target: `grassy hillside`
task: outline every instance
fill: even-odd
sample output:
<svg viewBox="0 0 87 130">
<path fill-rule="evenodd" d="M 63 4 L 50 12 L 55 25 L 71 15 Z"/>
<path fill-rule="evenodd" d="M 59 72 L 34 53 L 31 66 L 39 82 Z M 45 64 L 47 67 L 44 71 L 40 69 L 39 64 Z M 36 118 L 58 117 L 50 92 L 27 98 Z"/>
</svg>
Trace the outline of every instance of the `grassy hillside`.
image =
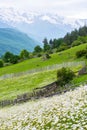
<svg viewBox="0 0 87 130">
<path fill-rule="evenodd" d="M 22 76 L 15 78 L 8 79 L 4 80 L 0 80 L 0 100 L 6 99 L 10 99 L 14 98 L 19 94 L 21 94 L 27 92 L 31 92 L 34 88 L 41 87 L 50 83 L 56 80 L 56 71 L 47 71 L 49 72 L 45 72 L 34 74 L 33 74 Z"/>
<path fill-rule="evenodd" d="M 50 98 L 42 99 L 34 102 L 30 102 L 22 104 L 17 106 L 18 105 L 9 108 L 5 108 L 0 110 L 0 130 L 87 130 L 87 86 L 82 86 L 84 87 L 79 87 L 79 88 L 73 91 L 71 91 L 59 96 L 55 96 Z"/>
<path fill-rule="evenodd" d="M 13 99 L 18 95 L 26 92 L 30 92 L 35 88 L 40 87 L 44 87 L 42 86 L 47 85 L 52 82 L 56 80 L 56 74 L 57 70 L 51 70 L 49 71 L 39 72 L 34 74 L 30 74 L 18 77 L 11 78 L 3 80 L 0 80 L 0 100 L 9 99 Z M 28 59 L 30 60 L 25 61 L 15 65 L 5 67 L 0 69 L 0 75 L 12 73 L 16 73 L 32 69 L 39 68 L 50 65 L 64 63 L 62 62 L 73 61 L 85 60 L 83 59 L 76 59 L 75 55 L 76 51 L 81 49 L 85 48 L 87 44 L 85 44 L 83 45 L 78 46 L 67 50 L 60 53 L 56 53 L 51 55 L 51 59 L 44 61 L 40 58 Z M 73 83 L 77 83 L 85 81 L 87 79 L 87 75 L 82 76 L 78 77 L 73 80 Z M 74 68 L 71 68 L 75 71 L 79 70 L 81 68 L 80 64 L 79 66 L 75 66 Z"/>
<path fill-rule="evenodd" d="M 0 100 L 9 99 L 13 99 L 17 97 L 17 95 L 29 92 L 32 92 L 34 88 L 41 87 L 42 87 L 51 83 L 55 81 L 56 81 L 57 77 L 57 70 L 53 70 L 55 71 L 49 71 L 41 72 L 33 74 L 30 74 L 18 77 L 10 78 L 11 79 L 0 80 Z M 85 81 L 87 79 L 87 75 L 83 75 L 85 76 L 81 76 L 76 78 L 71 82 L 76 84 L 77 84 L 77 83 Z M 78 71 L 76 70 L 80 69 L 81 66 L 78 66 L 71 69 L 74 71 Z"/>
<path fill-rule="evenodd" d="M 45 61 L 42 60 L 42 58 L 35 58 L 27 60 L 18 64 L 12 65 L 13 66 L 9 66 L 2 68 L 0 68 L 0 75 L 8 74 L 12 73 L 16 73 L 29 70 L 37 68 L 39 68 L 50 65 L 56 64 L 60 64 L 64 62 L 73 61 L 85 60 L 83 58 L 79 59 L 76 59 L 75 53 L 79 50 L 84 49 L 87 45 L 87 44 L 82 44 L 82 45 L 74 47 L 65 51 L 58 53 L 52 54 L 50 59 Z"/>
</svg>

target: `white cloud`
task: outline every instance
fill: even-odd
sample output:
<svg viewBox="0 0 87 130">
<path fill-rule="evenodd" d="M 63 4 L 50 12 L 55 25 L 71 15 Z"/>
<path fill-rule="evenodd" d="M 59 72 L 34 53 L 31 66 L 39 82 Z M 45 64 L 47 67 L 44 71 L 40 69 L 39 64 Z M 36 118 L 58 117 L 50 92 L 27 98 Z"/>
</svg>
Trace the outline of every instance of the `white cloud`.
<svg viewBox="0 0 87 130">
<path fill-rule="evenodd" d="M 57 23 L 56 19 L 47 15 L 45 15 L 40 18 L 44 21 L 47 21 L 53 24 L 57 24 Z"/>
<path fill-rule="evenodd" d="M 27 12 L 31 10 L 31 11 L 38 12 L 57 14 L 68 17 L 69 19 L 69 17 L 72 18 L 87 18 L 86 11 L 87 13 L 87 7 L 86 9 L 87 4 L 87 0 L 0 0 L 0 7 L 2 8 L 6 7 L 4 8 L 8 7 L 6 8 L 10 7 L 20 10 L 26 10 Z"/>
</svg>

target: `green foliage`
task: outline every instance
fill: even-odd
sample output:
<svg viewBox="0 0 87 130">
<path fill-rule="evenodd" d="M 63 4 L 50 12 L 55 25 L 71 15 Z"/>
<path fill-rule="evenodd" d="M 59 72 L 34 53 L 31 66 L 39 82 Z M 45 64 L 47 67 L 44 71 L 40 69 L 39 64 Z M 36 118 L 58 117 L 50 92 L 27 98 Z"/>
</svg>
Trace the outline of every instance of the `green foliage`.
<svg viewBox="0 0 87 130">
<path fill-rule="evenodd" d="M 41 52 L 42 50 L 42 49 L 38 44 L 34 49 L 34 51 L 36 54 Z"/>
<path fill-rule="evenodd" d="M 57 80 L 56 79 L 57 70 L 51 70 L 49 71 L 44 71 L 32 74 L 29 74 L 21 75 L 18 77 L 11 78 L 7 79 L 0 80 L 0 100 L 8 99 L 12 99 L 17 97 L 16 96 L 21 94 L 33 91 L 33 89 L 38 87 L 42 87 L 51 83 Z M 76 71 L 81 68 L 77 68 L 80 67 L 78 66 L 75 68 L 71 68 L 75 70 L 73 71 Z M 58 87 L 59 91 L 62 89 L 63 89 L 63 87 L 61 88 L 62 87 Z M 87 75 L 85 75 L 86 77 L 82 79 L 85 80 L 87 79 Z M 8 71 L 8 69 L 6 66 L 5 69 L 6 67 Z M 16 66 L 15 64 L 14 66 Z M 21 68 L 23 68 L 22 66 Z M 22 65 L 23 67 L 23 64 Z"/>
<path fill-rule="evenodd" d="M 42 56 L 39 52 L 37 55 L 37 57 L 41 57 Z"/>
<path fill-rule="evenodd" d="M 21 58 L 17 55 L 13 55 L 13 59 L 12 57 L 10 62 L 13 64 L 19 63 L 18 62 L 20 59 Z"/>
<path fill-rule="evenodd" d="M 49 54 L 45 54 L 47 59 L 51 58 Z"/>
<path fill-rule="evenodd" d="M 48 42 L 47 38 L 46 38 L 43 40 L 44 46 L 43 45 L 44 52 L 48 52 L 50 50 L 50 46 Z"/>
<path fill-rule="evenodd" d="M 63 38 L 59 38 L 59 39 L 50 40 L 49 43 L 49 44 L 51 48 L 51 49 L 58 48 L 63 42 Z"/>
<path fill-rule="evenodd" d="M 86 43 L 87 41 L 87 36 L 79 36 L 77 40 L 78 40 L 83 43 Z"/>
<path fill-rule="evenodd" d="M 68 49 L 68 48 L 67 44 L 63 43 L 64 44 L 61 44 L 57 50 L 57 52 L 58 52 Z"/>
<path fill-rule="evenodd" d="M 29 58 L 29 52 L 28 51 L 24 49 L 24 51 L 23 49 L 20 53 L 20 57 L 23 61 L 24 60 Z"/>
<path fill-rule="evenodd" d="M 0 60 L 0 68 L 4 66 L 4 64 L 2 60 Z"/>
<path fill-rule="evenodd" d="M 4 62 L 8 63 L 9 61 L 11 64 L 11 59 L 13 59 L 13 54 L 10 52 L 6 52 L 3 56 L 3 58 Z"/>
<path fill-rule="evenodd" d="M 60 52 L 62 49 L 63 51 L 63 47 L 61 47 L 62 44 L 65 43 L 70 47 L 72 46 L 76 46 L 81 44 L 82 42 L 82 44 L 87 42 L 87 26 L 85 26 L 78 29 L 79 30 L 76 29 L 70 33 L 68 33 L 62 38 L 52 40 L 52 38 L 49 42 L 50 46 L 52 49 L 57 48 L 59 48 L 60 45 Z"/>
<path fill-rule="evenodd" d="M 31 59 L 25 60 L 24 61 L 14 65 L 13 67 L 13 65 L 1 68 L 0 69 L 0 75 L 3 75 L 7 73 L 8 74 L 12 73 L 16 73 L 25 71 L 38 68 L 37 64 L 38 62 L 39 68 L 41 68 L 47 66 L 56 64 L 60 64 L 64 62 L 69 62 L 83 60 L 87 60 L 83 58 L 85 57 L 82 57 L 82 59 L 77 59 L 76 56 L 76 52 L 82 49 L 85 49 L 87 45 L 87 44 L 81 44 L 81 45 L 73 47 L 64 51 L 61 53 L 56 53 L 49 55 L 52 57 L 48 60 L 43 61 L 42 58 L 32 58 L 32 54 L 31 57 Z"/>
<path fill-rule="evenodd" d="M 52 57 L 47 53 L 43 55 L 42 58 L 44 60 L 46 60 Z"/>
<path fill-rule="evenodd" d="M 81 44 L 83 44 L 87 42 L 87 36 L 79 36 L 77 40 L 75 40 L 72 44 L 72 46 L 77 46 Z"/>
<path fill-rule="evenodd" d="M 5 63 L 10 63 L 14 64 L 18 63 L 19 59 L 20 59 L 19 56 L 15 55 L 14 54 L 10 52 L 6 52 L 3 56 L 3 58 L 2 58 Z"/>
<path fill-rule="evenodd" d="M 80 50 L 76 52 L 76 57 L 79 58 L 86 55 L 87 51 L 87 50 Z"/>
<path fill-rule="evenodd" d="M 81 44 L 82 44 L 82 42 L 78 40 L 76 40 L 72 43 L 72 47 L 77 46 Z"/>
<path fill-rule="evenodd" d="M 80 27 L 78 33 L 79 31 L 79 36 L 87 36 L 87 26 L 82 26 L 84 27 Z"/>
<path fill-rule="evenodd" d="M 87 26 L 83 26 L 85 27 L 82 27 L 77 30 L 76 29 L 70 33 L 67 33 L 63 39 L 66 44 L 67 42 L 67 45 L 71 45 L 75 40 L 78 40 L 76 39 L 80 40 L 82 42 L 83 42 L 82 39 L 83 39 L 85 38 L 79 39 L 78 39 L 81 35 L 82 36 L 87 36 Z"/>
<path fill-rule="evenodd" d="M 75 76 L 74 72 L 69 69 L 70 68 L 65 68 L 63 67 L 62 69 L 58 70 L 57 75 L 57 82 L 59 86 L 63 86 L 68 83 L 72 80 L 73 80 L 73 79 Z"/>
</svg>

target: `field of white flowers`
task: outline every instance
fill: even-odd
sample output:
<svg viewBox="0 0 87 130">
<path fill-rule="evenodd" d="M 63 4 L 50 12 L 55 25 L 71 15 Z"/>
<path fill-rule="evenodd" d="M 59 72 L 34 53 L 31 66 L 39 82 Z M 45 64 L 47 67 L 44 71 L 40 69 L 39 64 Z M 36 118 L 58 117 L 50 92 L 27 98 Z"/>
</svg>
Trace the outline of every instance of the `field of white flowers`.
<svg viewBox="0 0 87 130">
<path fill-rule="evenodd" d="M 59 96 L 55 96 L 50 98 L 41 99 L 37 101 L 34 101 L 26 103 L 19 105 L 14 106 L 7 108 L 0 109 L 0 130 L 87 130 L 87 87 L 86 85 L 78 88 L 76 90 L 65 93 Z"/>
</svg>

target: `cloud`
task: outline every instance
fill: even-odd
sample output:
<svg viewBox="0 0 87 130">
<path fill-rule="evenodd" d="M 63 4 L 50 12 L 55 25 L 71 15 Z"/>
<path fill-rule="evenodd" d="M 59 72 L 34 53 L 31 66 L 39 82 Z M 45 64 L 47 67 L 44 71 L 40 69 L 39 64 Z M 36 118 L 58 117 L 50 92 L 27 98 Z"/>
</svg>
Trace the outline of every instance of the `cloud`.
<svg viewBox="0 0 87 130">
<path fill-rule="evenodd" d="M 72 18 L 70 17 L 75 18 L 87 18 L 86 11 L 87 13 L 87 7 L 86 9 L 87 4 L 87 0 L 0 0 L 0 8 L 14 8 L 20 10 L 20 11 L 25 10 L 28 12 L 29 11 L 31 11 L 43 13 L 49 13 L 61 15 L 70 18 L 68 17 Z"/>
</svg>

